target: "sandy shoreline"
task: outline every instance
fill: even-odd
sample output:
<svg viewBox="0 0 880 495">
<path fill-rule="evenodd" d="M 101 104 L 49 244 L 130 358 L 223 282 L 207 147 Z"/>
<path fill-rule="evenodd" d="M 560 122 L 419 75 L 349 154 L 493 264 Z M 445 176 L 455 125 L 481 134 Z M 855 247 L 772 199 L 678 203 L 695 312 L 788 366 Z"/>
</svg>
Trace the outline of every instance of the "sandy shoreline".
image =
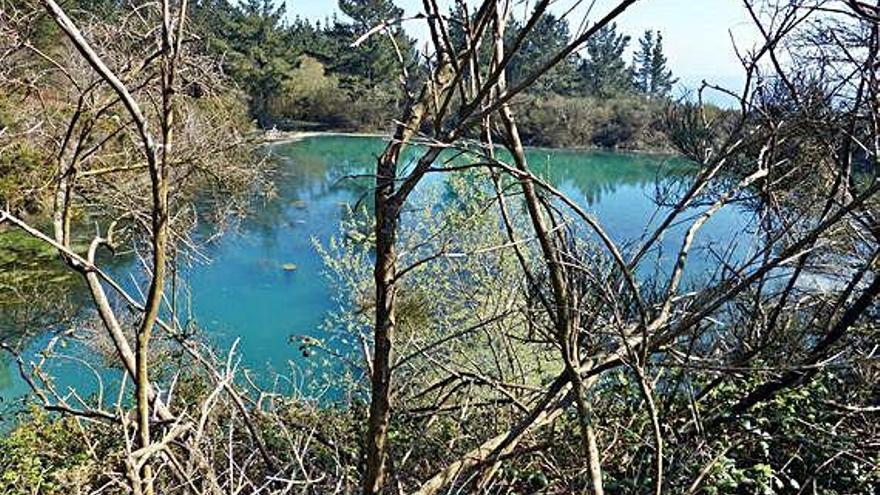
<svg viewBox="0 0 880 495">
<path fill-rule="evenodd" d="M 330 131 L 267 131 L 263 133 L 263 138 L 266 143 L 273 144 L 280 144 L 296 142 L 312 137 L 332 136 L 351 137 L 389 138 L 391 134 L 362 132 Z"/>
</svg>

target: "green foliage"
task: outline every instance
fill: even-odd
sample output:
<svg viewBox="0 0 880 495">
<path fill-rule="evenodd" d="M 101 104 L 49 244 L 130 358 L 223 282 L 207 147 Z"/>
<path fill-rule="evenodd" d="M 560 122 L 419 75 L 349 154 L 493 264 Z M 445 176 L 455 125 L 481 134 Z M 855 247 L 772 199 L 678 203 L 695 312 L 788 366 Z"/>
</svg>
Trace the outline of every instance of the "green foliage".
<svg viewBox="0 0 880 495">
<path fill-rule="evenodd" d="M 4 268 L 4 273 L 11 268 L 10 265 L 16 264 L 21 260 L 25 259 L 34 265 L 42 265 L 54 259 L 57 255 L 57 251 L 45 242 L 17 229 L 0 232 L 0 267 Z"/>
<path fill-rule="evenodd" d="M 404 11 L 395 5 L 391 0 L 339 0 L 339 7 L 341 11 L 353 19 L 355 23 L 360 29 L 367 30 L 384 21 L 392 21 L 401 17 Z"/>
<path fill-rule="evenodd" d="M 194 7 L 193 19 L 210 49 L 224 57 L 228 71 L 250 97 L 251 113 L 261 127 L 294 128 L 307 121 L 337 128 L 361 130 L 385 129 L 399 115 L 406 100 L 401 89 L 401 61 L 409 70 L 411 86 L 424 68 L 418 61 L 414 42 L 397 24 L 371 36 L 353 48 L 350 43 L 383 21 L 400 18 L 404 12 L 390 0 L 342 0 L 339 5 L 346 18 L 333 18 L 323 25 L 298 18 L 287 23 L 283 7 L 270 0 L 249 0 L 240 4 L 226 0 L 203 0 Z M 523 115 L 526 126 L 545 122 L 560 134 L 527 138 L 527 144 L 617 147 L 657 146 L 657 133 L 645 121 L 643 110 L 658 111 L 628 97 L 634 88 L 649 96 L 665 96 L 674 82 L 663 55 L 660 32 L 646 35 L 633 72 L 622 59 L 630 38 L 618 32 L 613 23 L 589 38 L 582 55 L 574 52 L 537 79 L 527 93 L 545 98 L 530 101 L 539 118 Z M 568 20 L 545 13 L 526 36 L 507 68 L 508 83 L 516 86 L 544 66 L 551 55 L 565 48 L 572 41 Z M 456 3 L 450 10 L 450 39 L 457 50 L 465 49 L 463 5 Z M 562 113 L 578 115 L 574 120 L 558 114 L 553 122 L 547 122 L 560 110 L 553 95 L 596 98 L 592 100 L 574 102 L 576 107 Z M 514 18 L 505 33 L 508 50 L 524 26 Z M 482 59 L 490 58 L 491 45 L 488 33 L 480 46 Z M 624 98 L 612 105 L 607 100 Z M 588 103 L 598 108 L 586 110 Z"/>
<path fill-rule="evenodd" d="M 354 48 L 350 43 L 382 21 L 401 17 L 402 11 L 389 0 L 343 0 L 339 6 L 347 18 L 333 18 L 323 26 L 297 18 L 288 24 L 282 7 L 269 0 L 251 0 L 237 5 L 226 0 L 205 0 L 195 5 L 193 19 L 212 50 L 224 56 L 229 73 L 243 86 L 251 101 L 251 113 L 261 127 L 296 127 L 299 122 L 315 122 L 338 128 L 365 130 L 383 129 L 400 114 L 405 99 L 400 87 L 401 61 L 409 70 L 411 84 L 423 68 L 417 61 L 415 43 L 397 24 L 371 36 Z M 541 117 L 530 120 L 560 128 L 560 132 L 577 136 L 536 136 L 528 144 L 618 147 L 634 147 L 644 143 L 655 148 L 655 133 L 645 125 L 643 112 L 647 107 L 636 100 L 623 99 L 612 105 L 607 103 L 608 98 L 625 98 L 633 88 L 632 74 L 622 57 L 630 38 L 617 32 L 613 24 L 597 32 L 587 43 L 583 55 L 573 53 L 540 77 L 528 90 L 529 94 L 548 98 L 530 102 L 539 115 L 549 118 L 560 109 L 554 103 L 542 108 L 539 102 L 553 103 L 552 96 L 594 97 L 588 102 L 598 106 L 582 118 L 587 102 L 575 102 L 579 107 L 563 113 L 579 114 L 574 120 L 559 115 L 556 122 L 542 122 Z M 567 20 L 546 13 L 529 32 L 507 68 L 509 83 L 515 86 L 540 69 L 553 53 L 563 50 L 572 40 Z M 657 33 L 644 48 L 643 93 L 651 96 L 667 94 L 672 81 Z M 459 3 L 450 9 L 450 38 L 457 49 L 464 49 L 464 11 Z M 524 27 L 514 19 L 508 28 L 505 43 L 510 45 Z M 488 59 L 491 47 L 488 36 L 481 45 L 483 59 Z"/>
<path fill-rule="evenodd" d="M 226 66 L 231 76 L 243 86 L 251 99 L 251 113 L 262 126 L 270 122 L 269 104 L 272 98 L 277 95 L 293 68 L 293 62 L 300 52 L 292 43 L 284 22 L 285 10 L 283 4 L 275 6 L 271 0 L 251 0 L 234 4 L 224 0 L 204 0 L 193 7 L 193 21 L 204 37 L 209 50 L 222 54 L 227 58 Z"/>
<path fill-rule="evenodd" d="M 353 20 L 353 25 L 337 21 L 325 34 L 339 44 L 335 54 L 333 69 L 343 74 L 360 79 L 362 84 L 370 86 L 397 83 L 401 70 L 401 56 L 405 65 L 411 67 L 415 62 L 414 41 L 404 33 L 399 23 L 393 23 L 386 31 L 375 34 L 353 49 L 349 45 L 365 33 L 380 23 L 388 21 L 392 22 L 402 17 L 404 11 L 389 0 L 340 0 L 339 5 L 340 9 Z M 400 49 L 400 57 L 396 50 Z"/>
<path fill-rule="evenodd" d="M 401 11 L 388 1 L 348 1 L 341 4 L 343 11 L 351 18 L 351 22 L 335 18 L 325 26 L 298 18 L 288 23 L 284 4 L 268 0 L 251 0 L 235 3 L 225 0 L 204 0 L 194 5 L 192 18 L 209 51 L 221 57 L 228 72 L 249 96 L 251 115 L 261 127 L 272 127 L 293 120 L 323 122 L 337 127 L 364 128 L 383 128 L 399 111 L 402 95 L 399 89 L 400 59 L 409 67 L 415 64 L 414 43 L 398 26 L 390 29 L 393 42 L 383 32 L 372 36 L 356 48 L 349 45 L 382 19 L 399 17 Z"/>
<path fill-rule="evenodd" d="M 33 13 L 37 15 L 28 16 L 26 22 L 16 24 L 15 28 L 21 39 L 26 39 L 35 47 L 45 52 L 57 47 L 57 37 L 61 32 L 52 18 L 44 12 L 42 4 L 35 0 L 1 0 L 0 5 L 0 15 L 6 11 L 24 13 Z M 76 0 L 71 2 L 76 9 L 89 9 L 90 0 Z M 50 62 L 41 59 L 37 61 L 30 61 L 41 63 L 48 66 Z M 95 4 L 102 3 L 106 0 L 93 0 Z"/>
<path fill-rule="evenodd" d="M 658 30 L 656 39 L 652 50 L 649 68 L 650 80 L 650 86 L 648 86 L 648 93 L 654 96 L 667 96 L 671 90 L 673 85 L 678 81 L 673 77 L 672 72 L 667 67 L 667 60 L 662 48 L 662 34 Z"/>
<path fill-rule="evenodd" d="M 654 39 L 654 32 L 651 30 L 646 30 L 643 35 L 638 41 L 639 45 L 639 50 L 634 54 L 633 69 L 633 85 L 639 92 L 648 93 L 651 87 L 651 62 L 653 53 Z"/>
<path fill-rule="evenodd" d="M 537 23 L 524 39 L 521 47 L 511 60 L 507 75 L 511 85 L 515 86 L 536 72 L 547 63 L 550 57 L 564 48 L 571 42 L 568 20 L 558 18 L 551 14 L 546 14 L 541 16 Z M 578 57 L 574 54 L 566 58 L 540 77 L 529 89 L 529 93 L 540 94 L 573 94 L 578 88 Z M 514 21 L 509 30 L 508 43 L 515 39 L 522 27 Z"/>
<path fill-rule="evenodd" d="M 630 41 L 630 37 L 623 34 L 618 34 L 616 24 L 612 23 L 603 27 L 590 37 L 585 46 L 586 58 L 582 63 L 580 69 L 584 90 L 590 94 L 601 96 L 610 96 L 628 92 L 632 90 L 632 81 L 631 72 L 623 58 L 624 53 Z"/>
<path fill-rule="evenodd" d="M 680 153 L 696 161 L 704 160 L 706 151 L 714 149 L 721 145 L 729 135 L 739 116 L 737 112 L 729 110 L 725 110 L 715 106 L 686 101 L 668 105 L 662 119 L 662 130 L 669 140 Z"/>
<path fill-rule="evenodd" d="M 490 316 L 491 308 L 515 306 L 524 292 L 516 290 L 519 280 L 516 276 L 519 268 L 515 256 L 506 256 L 499 250 L 492 250 L 484 254 L 469 254 L 476 250 L 504 244 L 506 238 L 492 212 L 484 208 L 492 196 L 485 177 L 477 173 L 450 177 L 444 184 L 433 185 L 407 213 L 401 221 L 413 227 L 400 239 L 401 267 L 418 264 L 418 268 L 408 272 L 398 285 L 398 337 L 412 348 L 440 339 Z M 374 300 L 372 285 L 372 219 L 364 210 L 350 211 L 340 230 L 345 234 L 332 238 L 326 245 L 316 245 L 326 267 L 327 278 L 338 296 L 340 309 L 325 325 L 348 352 L 358 352 L 360 338 L 369 338 Z M 492 358 L 490 353 L 477 351 L 470 338 L 451 340 L 441 355 L 452 356 L 457 352 L 468 353 L 475 363 L 485 360 L 488 367 Z M 437 257 L 438 250 L 444 250 L 450 255 Z M 542 375 L 536 374 L 532 378 L 538 382 Z M 419 264 L 426 259 L 434 261 Z M 520 357 L 525 364 L 528 358 Z M 425 375 L 421 380 L 430 381 Z"/>
<path fill-rule="evenodd" d="M 20 495 L 38 493 L 47 495 L 66 494 L 74 486 L 86 492 L 101 486 L 103 477 L 80 434 L 80 430 L 73 419 L 60 419 L 34 407 L 26 420 L 7 434 L 0 436 L 0 495 Z"/>
<path fill-rule="evenodd" d="M 553 147 L 590 147 L 663 150 L 669 147 L 666 137 L 660 130 L 658 115 L 662 111 L 657 103 L 638 96 L 624 96 L 607 99 L 587 97 L 566 97 L 551 95 L 543 97 L 528 97 L 518 109 L 517 118 L 523 138 L 533 145 Z"/>
<path fill-rule="evenodd" d="M 662 33 L 647 30 L 639 41 L 639 49 L 634 56 L 633 71 L 633 85 L 639 92 L 652 97 L 667 97 L 676 81 L 667 65 L 667 60 L 662 48 Z"/>
<path fill-rule="evenodd" d="M 299 57 L 297 67 L 290 72 L 281 89 L 281 94 L 272 104 L 273 112 L 293 118 L 306 118 L 311 115 L 330 115 L 338 111 L 339 91 L 339 81 L 336 76 L 328 75 L 324 66 L 320 61 L 307 55 Z"/>
<path fill-rule="evenodd" d="M 787 390 L 757 407 L 728 426 L 726 432 L 714 448 L 720 451 L 727 446 L 711 469 L 701 493 L 716 495 L 745 493 L 766 495 L 796 493 L 815 477 L 818 493 L 829 494 L 868 493 L 880 483 L 880 454 L 864 441 L 877 433 L 868 415 L 829 406 L 830 404 L 869 403 L 872 399 L 864 377 L 848 372 L 827 371 L 805 386 Z M 765 382 L 763 377 L 752 374 L 738 381 L 732 381 L 713 387 L 707 397 L 711 404 L 723 404 L 741 397 L 742 392 Z M 862 329 L 869 334 L 872 330 Z"/>
<path fill-rule="evenodd" d="M 465 15 L 467 3 L 463 2 L 455 2 L 449 9 L 448 16 L 449 20 L 448 27 L 451 42 L 456 51 L 463 51 L 467 45 L 467 41 L 465 38 L 465 27 L 469 21 L 472 27 L 474 20 L 473 15 L 475 14 L 474 9 L 467 9 L 468 13 L 471 14 L 471 19 L 466 19 Z M 480 60 L 488 60 L 492 57 L 493 46 L 489 30 L 486 30 L 480 42 L 479 52 Z M 519 28 L 514 18 L 507 30 L 507 37 L 510 38 L 510 33 Z"/>
<path fill-rule="evenodd" d="M 39 206 L 34 191 L 47 178 L 48 170 L 45 165 L 47 157 L 27 141 L 15 141 L 0 151 L 0 205 L 14 211 L 37 210 Z M 0 120 L 5 110 L 0 102 Z"/>
<path fill-rule="evenodd" d="M 401 72 L 401 56 L 406 67 L 412 68 L 415 63 L 415 42 L 406 36 L 399 27 L 389 29 L 394 42 L 389 39 L 388 35 L 380 32 L 373 35 L 356 47 L 349 46 L 370 28 L 361 28 L 359 24 L 347 24 L 337 20 L 333 25 L 323 31 L 323 35 L 327 37 L 332 48 L 331 56 L 326 59 L 332 71 L 351 82 L 370 87 L 399 84 Z M 395 42 L 400 50 L 400 57 L 395 48 Z"/>
</svg>

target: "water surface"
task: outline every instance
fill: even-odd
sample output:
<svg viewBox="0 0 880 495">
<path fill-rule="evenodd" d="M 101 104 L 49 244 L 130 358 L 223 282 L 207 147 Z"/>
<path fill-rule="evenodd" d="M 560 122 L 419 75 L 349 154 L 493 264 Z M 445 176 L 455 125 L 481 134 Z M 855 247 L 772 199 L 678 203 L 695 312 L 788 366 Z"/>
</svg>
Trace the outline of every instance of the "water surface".
<svg viewBox="0 0 880 495">
<path fill-rule="evenodd" d="M 304 359 L 296 343 L 291 343 L 291 335 L 324 337 L 322 325 L 329 311 L 336 309 L 314 242 L 325 242 L 339 230 L 339 222 L 348 207 L 370 199 L 370 180 L 367 176 L 384 144 L 380 138 L 325 136 L 274 146 L 271 151 L 278 157 L 274 197 L 256 207 L 254 212 L 234 231 L 223 235 L 205 250 L 212 261 L 186 269 L 191 291 L 191 316 L 221 349 L 238 339 L 238 349 L 244 364 L 258 375 L 270 376 L 272 371 L 289 374 L 292 367 Z M 658 208 L 654 200 L 657 189 L 694 171 L 679 160 L 645 155 L 604 152 L 530 149 L 529 160 L 535 172 L 545 177 L 601 221 L 610 236 L 621 245 L 632 245 L 658 218 Z M 700 232 L 700 245 L 727 247 L 742 241 L 749 215 L 732 206 L 719 212 Z M 7 355 L 0 359 L 0 398 L 9 401 L 27 390 Z M 664 272 L 681 241 L 681 226 L 663 239 L 663 250 L 648 262 L 644 277 L 650 277 L 658 265 Z M 64 365 L 58 378 L 60 387 L 93 381 L 90 374 L 72 365 Z M 696 249 L 691 270 L 695 275 L 712 269 L 710 256 Z M 444 180 L 439 173 L 427 179 L 425 188 Z M 35 340 L 34 347 L 45 342 L 48 336 Z M 283 268 L 285 264 L 296 265 L 293 270 Z"/>
</svg>

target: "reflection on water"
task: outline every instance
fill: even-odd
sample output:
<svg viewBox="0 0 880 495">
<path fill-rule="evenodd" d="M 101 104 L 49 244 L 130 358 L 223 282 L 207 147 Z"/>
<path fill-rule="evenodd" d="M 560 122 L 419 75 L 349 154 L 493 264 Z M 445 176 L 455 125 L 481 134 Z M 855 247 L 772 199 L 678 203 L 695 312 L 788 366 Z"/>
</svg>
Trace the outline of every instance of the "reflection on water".
<svg viewBox="0 0 880 495">
<path fill-rule="evenodd" d="M 289 372 L 290 363 L 303 358 L 296 345 L 290 343 L 291 334 L 322 337 L 320 326 L 325 315 L 335 304 L 323 275 L 321 262 L 312 241 L 325 242 L 337 232 L 339 221 L 348 206 L 371 200 L 370 178 L 363 176 L 371 171 L 384 143 L 376 138 L 326 136 L 306 139 L 300 142 L 276 145 L 272 150 L 279 158 L 275 181 L 275 196 L 258 206 L 236 231 L 227 233 L 206 250 L 213 263 L 188 268 L 185 274 L 191 287 L 193 317 L 220 347 L 227 347 L 237 338 L 245 363 L 250 369 Z M 533 149 L 528 152 L 534 171 L 550 181 L 598 218 L 615 241 L 625 244 L 642 236 L 648 226 L 659 221 L 653 197 L 663 182 L 687 179 L 693 168 L 675 159 L 631 154 Z M 743 232 L 744 215 L 730 207 L 721 211 L 700 233 L 703 243 L 733 244 L 737 232 Z M 24 392 L 24 385 L 6 356 L 0 364 L 0 397 L 7 400 Z M 663 252 L 656 256 L 664 266 L 681 241 L 681 228 L 663 240 Z M 91 375 L 66 369 L 58 384 L 79 386 Z M 441 174 L 431 176 L 427 183 L 442 181 Z M 418 150 L 409 149 L 409 158 Z"/>
</svg>

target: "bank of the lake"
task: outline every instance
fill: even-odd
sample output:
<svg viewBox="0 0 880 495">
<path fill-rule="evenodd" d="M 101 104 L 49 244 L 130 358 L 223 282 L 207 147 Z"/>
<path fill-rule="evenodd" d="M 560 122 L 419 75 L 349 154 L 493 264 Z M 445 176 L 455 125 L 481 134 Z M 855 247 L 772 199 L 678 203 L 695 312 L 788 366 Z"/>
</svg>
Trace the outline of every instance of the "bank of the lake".
<svg viewBox="0 0 880 495">
<path fill-rule="evenodd" d="M 279 130 L 274 128 L 259 131 L 259 141 L 269 144 L 279 144 L 299 141 L 303 139 L 315 137 L 358 137 L 382 139 L 387 141 L 392 138 L 392 133 L 377 131 L 356 131 L 344 129 L 309 130 Z M 680 156 L 677 150 L 668 145 L 644 147 L 615 147 L 611 148 L 594 145 L 556 146 L 536 145 L 527 143 L 527 148 L 531 150 L 556 151 L 605 152 L 635 154 L 671 158 Z M 418 143 L 418 137 L 413 141 Z"/>
</svg>

